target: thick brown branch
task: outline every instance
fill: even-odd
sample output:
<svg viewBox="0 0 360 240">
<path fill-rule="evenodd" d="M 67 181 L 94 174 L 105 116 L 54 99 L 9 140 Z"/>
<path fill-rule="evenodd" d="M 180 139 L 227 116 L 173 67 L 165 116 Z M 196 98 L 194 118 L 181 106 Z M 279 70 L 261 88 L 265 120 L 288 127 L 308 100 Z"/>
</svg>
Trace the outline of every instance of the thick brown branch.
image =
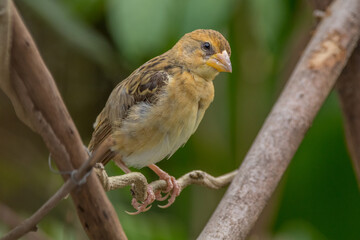
<svg viewBox="0 0 360 240">
<path fill-rule="evenodd" d="M 238 173 L 231 184 L 219 205 L 198 239 L 245 239 L 277 186 L 291 159 L 295 153 L 318 111 L 331 90 L 354 48 L 359 38 L 360 28 L 360 0 L 337 0 L 331 6 L 326 17 L 322 20 L 280 97 L 272 110 L 241 166 Z"/>
<path fill-rule="evenodd" d="M 7 93 L 15 108 L 21 105 L 21 111 L 16 111 L 24 114 L 17 114 L 24 122 L 34 130 L 41 135 L 51 154 L 56 164 L 61 171 L 68 171 L 80 167 L 87 157 L 87 155 L 77 130 L 63 102 L 52 77 L 41 58 L 35 44 L 16 10 L 12 5 L 11 10 L 12 45 L 10 52 L 10 77 L 8 83 L 3 85 L 4 78 L 0 79 L 2 88 Z M 91 174 L 86 182 L 80 190 L 72 193 L 72 197 L 76 207 L 81 222 L 87 234 L 90 239 L 127 239 L 120 224 L 117 216 L 102 187 L 95 174 Z M 0 13 L 4 15 L 9 9 L 6 4 L 1 6 Z M 11 87 L 11 91 L 6 91 L 3 86 Z M 8 23 L 0 22 L 3 27 Z M 9 2 L 5 0 L 0 3 Z M 0 58 L 0 65 L 2 61 Z"/>
</svg>

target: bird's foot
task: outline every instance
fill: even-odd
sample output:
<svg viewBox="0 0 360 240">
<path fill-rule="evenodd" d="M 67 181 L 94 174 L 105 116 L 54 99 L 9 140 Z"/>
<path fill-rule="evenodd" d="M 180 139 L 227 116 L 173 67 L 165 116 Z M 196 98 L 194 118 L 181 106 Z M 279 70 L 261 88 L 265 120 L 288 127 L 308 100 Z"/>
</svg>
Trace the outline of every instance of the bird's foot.
<svg viewBox="0 0 360 240">
<path fill-rule="evenodd" d="M 132 201 L 132 206 L 138 211 L 134 212 L 129 212 L 125 211 L 130 215 L 136 215 L 140 213 L 148 211 L 151 207 L 150 203 L 151 204 L 152 204 L 156 198 L 153 190 L 151 186 L 148 185 L 147 188 L 147 196 L 144 202 L 140 203 L 138 202 L 136 198 L 133 198 Z"/>
<path fill-rule="evenodd" d="M 154 164 L 147 166 L 154 171 L 159 177 L 161 180 L 165 180 L 167 183 L 167 187 L 165 191 L 162 192 L 169 193 L 164 196 L 161 195 L 161 191 L 157 191 L 155 194 L 156 200 L 161 201 L 162 201 L 168 198 L 168 197 L 170 193 L 170 198 L 168 199 L 168 203 L 165 205 L 159 205 L 160 208 L 166 208 L 170 206 L 175 200 L 175 199 L 180 193 L 180 187 L 175 178 L 159 168 L 159 167 Z"/>
<path fill-rule="evenodd" d="M 163 179 L 160 175 L 160 179 L 162 179 L 166 181 L 167 183 L 167 188 L 165 191 L 165 193 L 169 193 L 163 197 L 161 201 L 165 200 L 169 195 L 170 193 L 170 198 L 168 199 L 168 203 L 164 205 L 158 205 L 158 207 L 162 208 L 166 208 L 170 206 L 174 203 L 176 197 L 179 196 L 180 192 L 180 187 L 176 180 L 173 176 L 171 176 L 166 173 L 167 176 L 163 177 Z M 161 194 L 160 195 L 161 197 Z"/>
</svg>

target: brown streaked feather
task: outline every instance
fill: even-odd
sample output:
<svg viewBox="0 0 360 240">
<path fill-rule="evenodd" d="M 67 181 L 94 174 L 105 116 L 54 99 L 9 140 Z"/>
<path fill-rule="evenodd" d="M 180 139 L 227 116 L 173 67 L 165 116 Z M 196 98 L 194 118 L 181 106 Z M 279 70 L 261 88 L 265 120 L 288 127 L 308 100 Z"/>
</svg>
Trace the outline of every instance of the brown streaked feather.
<svg viewBox="0 0 360 240">
<path fill-rule="evenodd" d="M 112 92 L 105 107 L 97 118 L 91 140 L 89 144 L 89 149 L 92 153 L 112 132 L 114 126 L 120 126 L 123 119 L 125 119 L 131 109 L 131 107 L 141 102 L 145 102 L 149 104 L 155 104 L 157 100 L 157 95 L 168 82 L 169 77 L 169 73 L 163 70 L 162 57 L 161 55 L 150 60 L 132 73 L 130 76 L 118 84 Z M 104 165 L 114 158 L 114 154 L 110 149 L 101 162 Z"/>
<path fill-rule="evenodd" d="M 92 135 L 92 138 L 89 144 L 88 149 L 92 152 L 110 135 L 112 131 L 112 127 L 107 117 L 102 116 L 104 112 L 101 112 L 99 116 L 97 118 L 96 125 L 94 131 Z M 103 158 L 101 162 L 104 166 L 105 165 L 114 157 L 114 153 L 113 152 L 109 150 L 103 157 Z"/>
</svg>

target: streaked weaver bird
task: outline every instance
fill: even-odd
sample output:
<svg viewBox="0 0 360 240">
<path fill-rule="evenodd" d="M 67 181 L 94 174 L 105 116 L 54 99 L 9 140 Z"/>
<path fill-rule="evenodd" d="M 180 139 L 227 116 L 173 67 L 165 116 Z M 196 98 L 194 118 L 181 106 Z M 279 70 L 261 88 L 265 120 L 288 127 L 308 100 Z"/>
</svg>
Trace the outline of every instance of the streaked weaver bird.
<svg viewBox="0 0 360 240">
<path fill-rule="evenodd" d="M 155 172 L 159 177 L 167 182 L 166 193 L 170 194 L 170 198 L 164 208 L 170 206 L 179 194 L 180 190 L 175 178 L 165 172 L 155 165 L 159 161 L 174 154 L 178 149 L 185 144 L 198 127 L 206 111 L 214 97 L 214 90 L 213 81 L 219 72 L 233 72 L 230 60 L 231 51 L 229 43 L 218 31 L 199 29 L 184 35 L 170 50 L 146 62 L 114 88 L 104 108 L 98 116 L 94 125 L 94 130 L 89 146 L 89 151 L 94 151 L 104 139 L 111 135 L 115 143 L 103 157 L 102 164 L 104 165 L 112 160 L 126 173 L 130 172 L 129 167 L 142 168 L 147 166 Z M 132 204 L 137 211 L 135 214 L 146 211 L 154 200 L 164 200 L 160 192 L 154 193 L 152 189 L 148 187 L 146 200 L 140 204 L 134 198 Z"/>
</svg>

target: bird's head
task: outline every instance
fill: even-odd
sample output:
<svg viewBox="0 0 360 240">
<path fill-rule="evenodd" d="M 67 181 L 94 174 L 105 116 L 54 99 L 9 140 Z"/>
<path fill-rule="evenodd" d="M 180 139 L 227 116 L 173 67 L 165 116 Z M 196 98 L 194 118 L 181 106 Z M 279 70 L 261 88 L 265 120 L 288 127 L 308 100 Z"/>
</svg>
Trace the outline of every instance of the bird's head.
<svg viewBox="0 0 360 240">
<path fill-rule="evenodd" d="M 173 48 L 176 55 L 178 55 L 176 59 L 181 59 L 181 63 L 185 65 L 191 72 L 198 75 L 207 80 L 213 80 L 219 72 L 232 72 L 232 68 L 230 59 L 231 51 L 229 43 L 222 34 L 214 30 L 209 30 L 199 29 L 184 35 Z"/>
</svg>

